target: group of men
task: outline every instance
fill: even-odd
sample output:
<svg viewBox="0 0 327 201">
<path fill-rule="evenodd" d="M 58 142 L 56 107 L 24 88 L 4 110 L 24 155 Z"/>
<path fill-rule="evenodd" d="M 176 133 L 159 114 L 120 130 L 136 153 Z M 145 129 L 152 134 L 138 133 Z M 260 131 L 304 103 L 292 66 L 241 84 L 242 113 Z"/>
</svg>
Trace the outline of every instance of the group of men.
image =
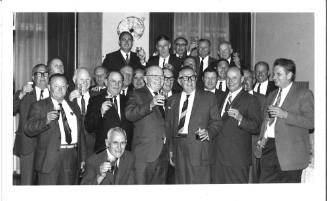
<svg viewBox="0 0 327 201">
<path fill-rule="evenodd" d="M 312 92 L 294 82 L 296 71 L 295 63 L 291 59 L 277 58 L 273 65 L 273 81 L 269 81 L 269 65 L 265 62 L 257 62 L 253 72 L 242 67 L 238 54 L 234 54 L 230 42 L 222 42 L 219 46 L 219 60 L 210 56 L 210 41 L 202 38 L 188 50 L 188 41 L 182 37 L 174 39 L 175 54 L 170 54 L 171 42 L 167 36 L 161 35 L 157 38 L 156 45 L 158 54 L 146 60 L 145 50 L 138 48 L 136 52 L 132 52 L 133 38 L 129 32 L 122 32 L 119 37 L 119 50 L 106 55 L 102 65 L 95 68 L 93 73 L 95 85 L 91 86 L 92 77 L 87 67 L 76 68 L 72 81 L 66 78 L 62 61 L 58 58 L 51 59 L 46 65 L 38 64 L 32 70 L 33 84 L 28 84 L 14 94 L 14 115 L 19 113 L 19 123 L 13 152 L 21 158 L 21 185 L 64 185 L 83 184 L 87 185 L 130 184 L 215 184 L 258 182 L 263 183 L 295 183 L 300 182 L 302 170 L 307 167 L 310 159 L 309 130 L 314 127 L 314 104 Z"/>
</svg>

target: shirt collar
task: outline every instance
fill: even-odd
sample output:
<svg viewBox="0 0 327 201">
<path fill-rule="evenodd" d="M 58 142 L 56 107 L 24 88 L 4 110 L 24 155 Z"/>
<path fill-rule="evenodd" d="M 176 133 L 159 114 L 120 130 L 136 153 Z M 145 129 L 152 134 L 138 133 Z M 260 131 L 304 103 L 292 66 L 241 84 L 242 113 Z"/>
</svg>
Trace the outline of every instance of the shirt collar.
<svg viewBox="0 0 327 201">
<path fill-rule="evenodd" d="M 126 54 L 128 54 L 128 56 L 130 56 L 130 52 L 127 53 L 123 51 L 124 50 L 120 50 L 120 51 L 124 58 L 126 57 Z"/>
<path fill-rule="evenodd" d="M 215 93 L 216 88 L 215 90 L 215 88 L 211 90 L 204 88 L 204 91 L 208 91 L 214 93 Z"/>
<path fill-rule="evenodd" d="M 229 92 L 228 96 L 232 95 L 230 96 L 232 96 L 232 100 L 234 100 L 235 97 L 240 93 L 243 88 L 241 86 L 239 89 L 233 92 Z"/>
<path fill-rule="evenodd" d="M 293 83 L 292 81 L 290 84 L 289 82 L 289 85 L 282 89 L 282 93 L 288 93 L 288 92 L 290 89 Z"/>
</svg>

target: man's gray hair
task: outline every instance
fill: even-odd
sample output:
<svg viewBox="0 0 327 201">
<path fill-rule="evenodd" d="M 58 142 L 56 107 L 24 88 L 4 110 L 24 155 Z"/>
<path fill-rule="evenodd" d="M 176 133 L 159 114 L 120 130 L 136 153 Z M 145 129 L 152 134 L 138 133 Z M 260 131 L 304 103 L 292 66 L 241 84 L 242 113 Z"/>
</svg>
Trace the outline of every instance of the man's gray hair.
<svg viewBox="0 0 327 201">
<path fill-rule="evenodd" d="M 115 127 L 113 128 L 112 128 L 108 131 L 107 136 L 107 140 L 110 141 L 111 137 L 113 134 L 113 133 L 117 132 L 123 134 L 125 138 L 126 141 L 127 139 L 127 138 L 125 130 L 119 127 Z"/>
</svg>

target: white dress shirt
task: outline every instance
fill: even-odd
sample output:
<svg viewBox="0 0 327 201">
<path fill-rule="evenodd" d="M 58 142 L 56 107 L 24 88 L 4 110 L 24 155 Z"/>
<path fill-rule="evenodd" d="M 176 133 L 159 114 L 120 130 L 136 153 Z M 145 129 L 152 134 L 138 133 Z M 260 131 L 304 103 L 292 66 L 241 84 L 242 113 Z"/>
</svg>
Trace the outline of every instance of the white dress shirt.
<svg viewBox="0 0 327 201">
<path fill-rule="evenodd" d="M 230 104 L 231 104 L 235 97 L 241 92 L 242 88 L 241 86 L 239 89 L 233 92 L 229 92 L 224 102 L 222 111 L 221 112 L 221 117 L 223 116 L 225 109 L 229 96 L 231 96 L 231 100 Z"/>
<path fill-rule="evenodd" d="M 129 61 L 130 59 L 130 52 L 127 53 L 121 50 L 120 51 L 122 55 L 126 62 L 126 54 L 128 54 Z"/>
<path fill-rule="evenodd" d="M 187 111 L 186 113 L 184 126 L 182 131 L 181 132 L 181 133 L 186 134 L 188 134 L 188 130 L 189 122 L 191 114 L 191 113 L 193 106 L 195 94 L 195 89 L 194 91 L 190 93 L 190 95 L 188 99 L 188 104 Z M 185 100 L 186 100 L 186 96 L 187 94 L 183 91 L 181 94 L 181 96 L 179 108 L 179 120 L 181 115 L 183 105 Z"/>
<path fill-rule="evenodd" d="M 120 94 L 124 95 L 125 97 L 127 95 L 128 87 L 124 88 L 126 89 L 122 89 Z"/>
<path fill-rule="evenodd" d="M 77 118 L 76 116 L 66 101 L 67 100 L 63 100 L 62 103 L 62 107 L 65 112 L 67 120 L 68 123 L 71 130 L 71 134 L 72 138 L 71 144 L 76 144 L 78 139 L 78 134 L 77 136 L 78 131 L 77 124 Z M 60 113 L 58 121 L 61 135 L 61 143 L 62 145 L 67 144 L 66 140 L 65 139 L 65 134 L 62 117 L 61 113 Z M 58 101 L 52 98 L 51 97 L 54 106 L 59 108 L 60 107 Z"/>
<path fill-rule="evenodd" d="M 254 91 L 263 95 L 266 95 L 268 84 L 268 80 L 265 81 L 261 83 L 259 83 L 257 82 L 254 88 Z M 257 91 L 258 89 L 259 84 L 261 84 L 260 87 L 260 92 Z"/>
<path fill-rule="evenodd" d="M 203 71 L 208 67 L 209 63 L 209 56 L 206 56 L 203 60 Z M 199 63 L 200 61 L 199 66 L 200 66 L 202 59 L 203 58 L 199 56 Z"/>
<path fill-rule="evenodd" d="M 267 123 L 267 127 L 264 135 L 267 139 L 267 137 L 271 138 L 275 138 L 275 129 L 276 119 L 278 118 L 274 118 L 274 120 L 272 124 L 270 126 L 268 122 Z M 281 107 L 291 87 L 293 82 L 291 82 L 288 86 L 283 89 L 282 90 L 280 102 L 278 106 L 279 107 Z M 272 104 L 273 105 L 275 104 L 277 100 L 278 94 L 280 92 L 280 88 L 277 93 L 275 99 Z"/>
<path fill-rule="evenodd" d="M 37 101 L 39 101 L 41 92 L 41 89 L 37 86 L 35 86 L 35 89 Z M 42 99 L 48 98 L 49 96 L 49 92 L 48 88 L 45 88 L 43 91 L 43 98 Z"/>
<path fill-rule="evenodd" d="M 117 95 L 116 96 L 117 104 L 117 108 L 118 112 L 117 110 L 120 120 L 121 118 L 120 103 L 120 94 L 119 94 Z M 110 94 L 107 96 L 112 97 L 114 96 L 112 95 L 108 92 L 106 93 Z"/>
<path fill-rule="evenodd" d="M 164 61 L 164 64 L 168 64 L 169 63 L 169 59 L 170 55 L 169 55 L 165 58 L 164 58 L 160 56 L 159 57 L 159 67 L 163 68 L 164 67 L 163 63 Z"/>
<path fill-rule="evenodd" d="M 216 86 L 217 89 L 219 89 L 219 84 L 222 83 L 222 91 L 224 91 L 225 92 L 227 88 L 227 84 L 226 80 L 218 80 Z"/>
<path fill-rule="evenodd" d="M 208 91 L 213 93 L 214 95 L 215 93 L 216 88 L 215 90 L 215 88 L 211 90 L 204 88 L 204 91 Z"/>
<path fill-rule="evenodd" d="M 117 159 L 110 153 L 108 149 L 106 149 L 107 153 L 107 158 L 110 162 L 111 161 L 117 160 L 116 165 L 117 163 L 117 167 L 119 167 L 120 158 L 117 158 Z"/>
<path fill-rule="evenodd" d="M 90 95 L 88 91 L 87 92 L 83 94 L 83 97 L 85 101 L 85 112 L 86 114 L 88 104 L 89 102 Z M 77 102 L 80 109 L 82 112 L 82 106 L 81 104 L 82 96 L 81 96 L 77 98 Z"/>
</svg>

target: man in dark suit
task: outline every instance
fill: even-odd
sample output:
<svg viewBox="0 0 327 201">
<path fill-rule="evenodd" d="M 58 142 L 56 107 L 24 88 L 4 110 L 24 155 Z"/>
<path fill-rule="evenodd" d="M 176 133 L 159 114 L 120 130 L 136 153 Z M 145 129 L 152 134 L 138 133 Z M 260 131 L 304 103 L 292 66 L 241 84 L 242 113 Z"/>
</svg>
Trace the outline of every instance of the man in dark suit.
<svg viewBox="0 0 327 201">
<path fill-rule="evenodd" d="M 95 93 L 99 93 L 102 89 L 106 89 L 105 81 L 107 76 L 107 70 L 106 68 L 101 66 L 98 66 L 94 68 L 94 79 L 95 85 L 91 86 L 90 85 L 90 90 Z"/>
<path fill-rule="evenodd" d="M 216 59 L 210 56 L 211 47 L 211 43 L 210 40 L 206 39 L 200 39 L 198 43 L 198 55 L 196 58 L 196 67 L 197 65 L 196 73 L 198 76 L 200 78 L 203 76 L 203 72 L 206 68 L 211 66 L 212 64 L 213 63 L 217 61 Z M 199 79 L 197 85 L 201 83 L 201 86 L 197 86 L 199 87 L 203 87 L 203 83 L 201 79 Z"/>
<path fill-rule="evenodd" d="M 132 79 L 133 75 L 133 68 L 131 66 L 125 65 L 127 66 L 123 66 L 120 71 L 123 76 L 123 84 L 122 89 L 120 93 L 125 96 L 126 96 L 133 91 Z"/>
<path fill-rule="evenodd" d="M 178 84 L 176 80 L 177 80 L 178 72 L 182 64 L 182 60 L 174 55 L 170 54 L 171 43 L 169 38 L 165 35 L 159 35 L 156 40 L 156 48 L 159 54 L 155 56 L 150 57 L 147 63 L 147 66 L 158 66 L 162 68 L 167 67 L 165 68 L 169 68 L 173 72 L 175 80 L 174 82 L 173 89 L 175 91 L 180 91 L 182 90 L 180 86 Z"/>
<path fill-rule="evenodd" d="M 256 63 L 254 68 L 255 72 L 256 83 L 254 87 L 254 91 L 263 95 L 268 96 L 270 92 L 278 88 L 273 81 L 269 81 L 269 64 L 263 61 L 260 61 Z"/>
<path fill-rule="evenodd" d="M 124 31 L 119 36 L 119 43 L 120 49 L 114 52 L 107 54 L 102 64 L 102 66 L 107 68 L 108 71 L 115 70 L 119 71 L 122 67 L 126 65 L 130 65 L 133 69 L 138 68 L 144 68 L 137 53 L 131 51 L 133 44 L 133 37 L 130 32 Z"/>
<path fill-rule="evenodd" d="M 186 56 L 183 62 L 183 65 L 181 66 L 185 67 L 188 66 L 192 68 L 193 68 L 194 71 L 198 70 L 197 69 L 196 57 L 191 56 L 187 56 L 187 58 Z"/>
<path fill-rule="evenodd" d="M 25 134 L 23 127 L 28 117 L 29 112 L 31 105 L 35 102 L 49 97 L 49 92 L 47 87 L 48 83 L 48 68 L 43 64 L 39 64 L 34 66 L 32 70 L 32 75 L 33 85 L 30 83 L 23 86 L 22 90 L 18 90 L 14 95 L 13 102 L 13 115 L 19 114 L 19 122 L 14 144 L 14 154 L 20 157 L 21 183 L 21 185 L 29 185 L 36 184 L 36 175 L 34 170 L 35 148 L 36 150 L 37 139 L 29 137 Z"/>
<path fill-rule="evenodd" d="M 313 129 L 314 125 L 314 99 L 311 91 L 298 85 L 294 82 L 296 69 L 295 63 L 289 59 L 280 58 L 275 60 L 273 69 L 274 75 L 273 77 L 275 84 L 279 89 L 272 92 L 268 95 L 267 100 L 265 118 L 262 125 L 258 145 L 258 150 L 262 149 L 261 164 L 261 173 L 259 179 L 259 183 L 299 183 L 301 179 L 302 170 L 308 166 L 310 157 L 309 129 Z"/>
<path fill-rule="evenodd" d="M 133 122 L 134 126 L 132 150 L 136 157 L 135 164 L 136 184 L 165 184 L 168 165 L 168 149 L 166 140 L 164 116 L 164 111 L 163 107 L 165 97 L 158 91 L 163 87 L 164 79 L 162 68 L 158 66 L 152 66 L 147 68 L 145 78 L 146 86 L 140 89 L 136 89 L 130 96 L 125 110 L 127 119 Z"/>
<path fill-rule="evenodd" d="M 239 54 L 235 52 L 234 54 L 233 51 L 231 43 L 227 41 L 224 41 L 219 44 L 218 53 L 220 59 L 226 59 L 228 62 L 229 66 L 235 66 L 239 68 L 241 68 L 241 64 L 239 56 Z"/>
<path fill-rule="evenodd" d="M 175 166 L 175 180 L 176 184 L 209 184 L 211 175 L 210 172 L 210 165 L 211 161 L 210 156 L 210 142 L 218 133 L 221 127 L 222 122 L 218 114 L 218 108 L 216 99 L 214 94 L 201 90 L 196 89 L 196 74 L 192 68 L 188 67 L 183 67 L 179 74 L 179 82 L 183 88 L 183 92 L 174 95 L 168 99 L 166 113 L 166 127 L 168 136 L 171 143 L 170 150 L 170 163 Z"/>
<path fill-rule="evenodd" d="M 125 96 L 121 95 L 120 93 L 123 83 L 123 77 L 121 73 L 117 71 L 111 71 L 108 76 L 105 82 L 107 87 L 107 91 L 103 91 L 98 95 L 93 97 L 89 100 L 89 104 L 87 110 L 84 123 L 85 127 L 88 132 L 95 132 L 95 142 L 94 151 L 96 152 L 103 149 L 105 146 L 105 140 L 109 129 L 115 127 L 119 127 L 123 128 L 126 132 L 128 137 L 130 131 L 132 128 L 130 122 L 126 120 L 124 110 L 125 105 L 127 101 Z"/>
<path fill-rule="evenodd" d="M 29 137 L 37 137 L 37 144 L 35 160 L 35 168 L 38 173 L 38 184 L 43 185 L 70 185 L 77 184 L 78 175 L 80 168 L 83 168 L 86 155 L 85 137 L 81 131 L 81 117 L 78 111 L 78 106 L 72 102 L 64 99 L 68 86 L 65 76 L 61 74 L 53 74 L 49 80 L 50 85 L 49 86 L 51 97 L 34 103 L 30 111 L 28 120 L 24 126 L 24 130 Z"/>
<path fill-rule="evenodd" d="M 120 184 L 118 185 L 134 184 L 135 181 L 134 164 L 135 159 L 133 153 L 132 155 L 129 151 L 125 151 L 127 140 L 125 131 L 122 128 L 117 127 L 109 129 L 107 136 L 107 139 L 105 140 L 106 148 L 98 153 L 94 153 L 91 157 L 87 159 L 85 167 L 86 171 L 80 184 L 87 185 L 109 185 Z"/>
<path fill-rule="evenodd" d="M 229 92 L 220 110 L 220 114 L 223 120 L 223 126 L 221 134 L 217 137 L 215 164 L 215 169 L 212 183 L 248 183 L 249 179 L 249 168 L 251 164 L 251 156 L 252 152 L 251 139 L 251 134 L 255 134 L 258 133 L 261 121 L 260 114 L 260 109 L 258 101 L 255 97 L 246 92 L 242 89 L 243 73 L 238 67 L 231 67 L 227 72 L 227 85 L 229 89 Z"/>
<path fill-rule="evenodd" d="M 260 104 L 261 112 L 261 120 L 263 120 L 266 98 L 265 96 L 259 93 L 253 91 L 254 80 L 254 73 L 250 70 L 246 69 L 242 69 L 244 75 L 243 86 L 244 90 L 255 97 L 256 97 Z M 256 157 L 256 147 L 259 135 L 259 134 L 255 135 L 252 135 L 252 165 L 250 169 L 250 182 L 255 183 L 257 183 L 259 178 L 260 170 L 260 159 Z"/>
<path fill-rule="evenodd" d="M 216 89 L 216 87 L 218 79 L 218 75 L 217 71 L 213 68 L 209 67 L 204 71 L 202 79 L 203 79 L 204 85 L 204 91 L 209 91 L 216 95 L 217 99 L 218 107 L 220 107 L 224 100 L 227 93 Z"/>
<path fill-rule="evenodd" d="M 218 79 L 216 87 L 219 91 L 228 93 L 229 91 L 228 87 L 227 86 L 226 75 L 227 77 L 227 72 L 230 66 L 229 65 L 228 61 L 225 59 L 219 59 L 213 66 L 215 67 L 218 73 Z"/>
<path fill-rule="evenodd" d="M 70 101 L 75 102 L 78 106 L 80 114 L 82 117 L 82 122 L 84 122 L 85 117 L 90 98 L 98 94 L 100 92 L 89 90 L 91 79 L 88 69 L 89 68 L 83 67 L 79 67 L 81 68 L 76 69 L 74 73 L 73 80 L 76 89 L 71 92 L 70 91 L 69 99 Z M 88 157 L 92 154 L 94 150 L 95 140 L 95 133 L 91 133 L 86 131 L 84 123 L 82 125 L 82 131 L 86 138 L 87 156 Z"/>
</svg>

